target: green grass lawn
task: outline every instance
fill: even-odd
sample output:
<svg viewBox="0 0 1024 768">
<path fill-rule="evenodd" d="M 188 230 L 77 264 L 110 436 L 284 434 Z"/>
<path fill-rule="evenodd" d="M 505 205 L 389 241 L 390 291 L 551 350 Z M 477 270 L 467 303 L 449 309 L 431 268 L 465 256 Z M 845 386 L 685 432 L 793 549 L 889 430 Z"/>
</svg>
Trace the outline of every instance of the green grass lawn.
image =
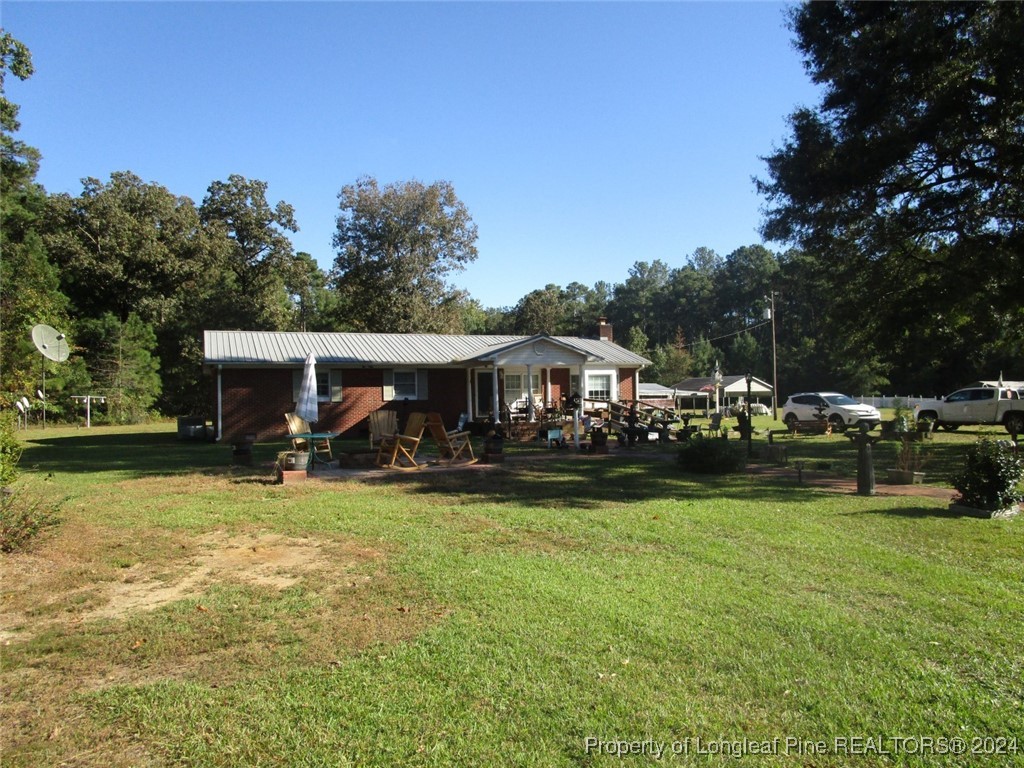
<svg viewBox="0 0 1024 768">
<path fill-rule="evenodd" d="M 171 426 L 30 432 L 19 492 L 61 502 L 62 523 L 28 552 L 2 556 L 3 765 L 567 766 L 649 764 L 650 756 L 616 757 L 609 742 L 637 742 L 637 749 L 663 748 L 661 762 L 682 765 L 1024 765 L 1024 529 L 1021 522 L 951 517 L 944 502 L 921 498 L 859 497 L 752 475 L 710 478 L 681 474 L 672 461 L 644 460 L 665 448 L 638 449 L 634 459 L 587 457 L 441 473 L 372 473 L 364 478 L 283 487 L 271 484 L 270 463 L 284 444 L 257 445 L 253 468 L 231 468 L 230 446 L 178 442 Z M 837 474 L 854 473 L 855 454 L 845 437 L 792 439 L 789 453 L 829 463 Z M 939 435 L 932 446 L 941 481 L 972 436 Z M 777 754 L 718 755 L 756 747 Z"/>
</svg>

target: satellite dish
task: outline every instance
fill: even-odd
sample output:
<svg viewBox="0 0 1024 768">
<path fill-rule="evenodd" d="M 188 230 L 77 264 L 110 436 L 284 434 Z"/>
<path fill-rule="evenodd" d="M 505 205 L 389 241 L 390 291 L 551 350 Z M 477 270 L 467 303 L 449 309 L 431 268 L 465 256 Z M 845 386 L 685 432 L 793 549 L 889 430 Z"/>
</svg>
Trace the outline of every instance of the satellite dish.
<svg viewBox="0 0 1024 768">
<path fill-rule="evenodd" d="M 34 326 L 31 333 L 34 344 L 44 357 L 57 362 L 66 361 L 69 355 L 69 348 L 65 339 L 65 335 L 48 325 L 39 324 Z"/>
<path fill-rule="evenodd" d="M 41 360 L 42 378 L 42 389 L 36 391 L 43 403 L 42 424 L 44 430 L 46 425 L 46 371 L 45 360 L 47 359 L 57 362 L 62 362 L 68 359 L 69 349 L 64 334 L 45 324 L 39 324 L 34 326 L 31 333 L 34 344 L 43 356 Z"/>
</svg>

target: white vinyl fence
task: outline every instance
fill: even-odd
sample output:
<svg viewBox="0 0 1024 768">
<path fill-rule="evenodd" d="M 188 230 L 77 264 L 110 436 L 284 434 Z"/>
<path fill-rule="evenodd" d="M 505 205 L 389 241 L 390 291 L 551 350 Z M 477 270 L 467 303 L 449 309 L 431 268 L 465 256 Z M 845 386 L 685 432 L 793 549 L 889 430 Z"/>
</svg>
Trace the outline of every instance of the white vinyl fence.
<svg viewBox="0 0 1024 768">
<path fill-rule="evenodd" d="M 875 406 L 877 408 L 895 408 L 899 406 L 907 407 L 913 409 L 917 404 L 923 400 L 937 399 L 937 396 L 933 397 L 921 395 L 891 396 L 866 396 L 862 395 L 854 399 L 856 399 L 863 404 Z"/>
</svg>

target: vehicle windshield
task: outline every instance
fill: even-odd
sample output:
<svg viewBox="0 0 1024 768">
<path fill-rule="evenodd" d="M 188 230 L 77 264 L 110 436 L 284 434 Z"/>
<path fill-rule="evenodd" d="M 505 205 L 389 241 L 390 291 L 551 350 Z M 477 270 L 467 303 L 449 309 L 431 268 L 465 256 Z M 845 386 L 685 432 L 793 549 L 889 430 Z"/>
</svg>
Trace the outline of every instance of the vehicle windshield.
<svg viewBox="0 0 1024 768">
<path fill-rule="evenodd" d="M 860 405 L 857 401 L 846 395 L 828 395 L 824 397 L 830 404 L 838 406 Z"/>
</svg>

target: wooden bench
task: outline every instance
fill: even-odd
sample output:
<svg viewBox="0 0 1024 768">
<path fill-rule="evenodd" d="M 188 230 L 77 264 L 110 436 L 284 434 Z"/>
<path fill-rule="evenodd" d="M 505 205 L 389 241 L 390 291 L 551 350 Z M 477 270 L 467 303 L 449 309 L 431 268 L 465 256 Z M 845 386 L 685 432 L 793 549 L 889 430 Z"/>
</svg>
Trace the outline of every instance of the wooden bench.
<svg viewBox="0 0 1024 768">
<path fill-rule="evenodd" d="M 788 423 L 788 429 L 790 434 L 818 434 L 831 435 L 832 431 L 832 425 L 829 421 L 822 419 L 815 419 L 811 420 L 802 420 L 792 421 Z"/>
</svg>

